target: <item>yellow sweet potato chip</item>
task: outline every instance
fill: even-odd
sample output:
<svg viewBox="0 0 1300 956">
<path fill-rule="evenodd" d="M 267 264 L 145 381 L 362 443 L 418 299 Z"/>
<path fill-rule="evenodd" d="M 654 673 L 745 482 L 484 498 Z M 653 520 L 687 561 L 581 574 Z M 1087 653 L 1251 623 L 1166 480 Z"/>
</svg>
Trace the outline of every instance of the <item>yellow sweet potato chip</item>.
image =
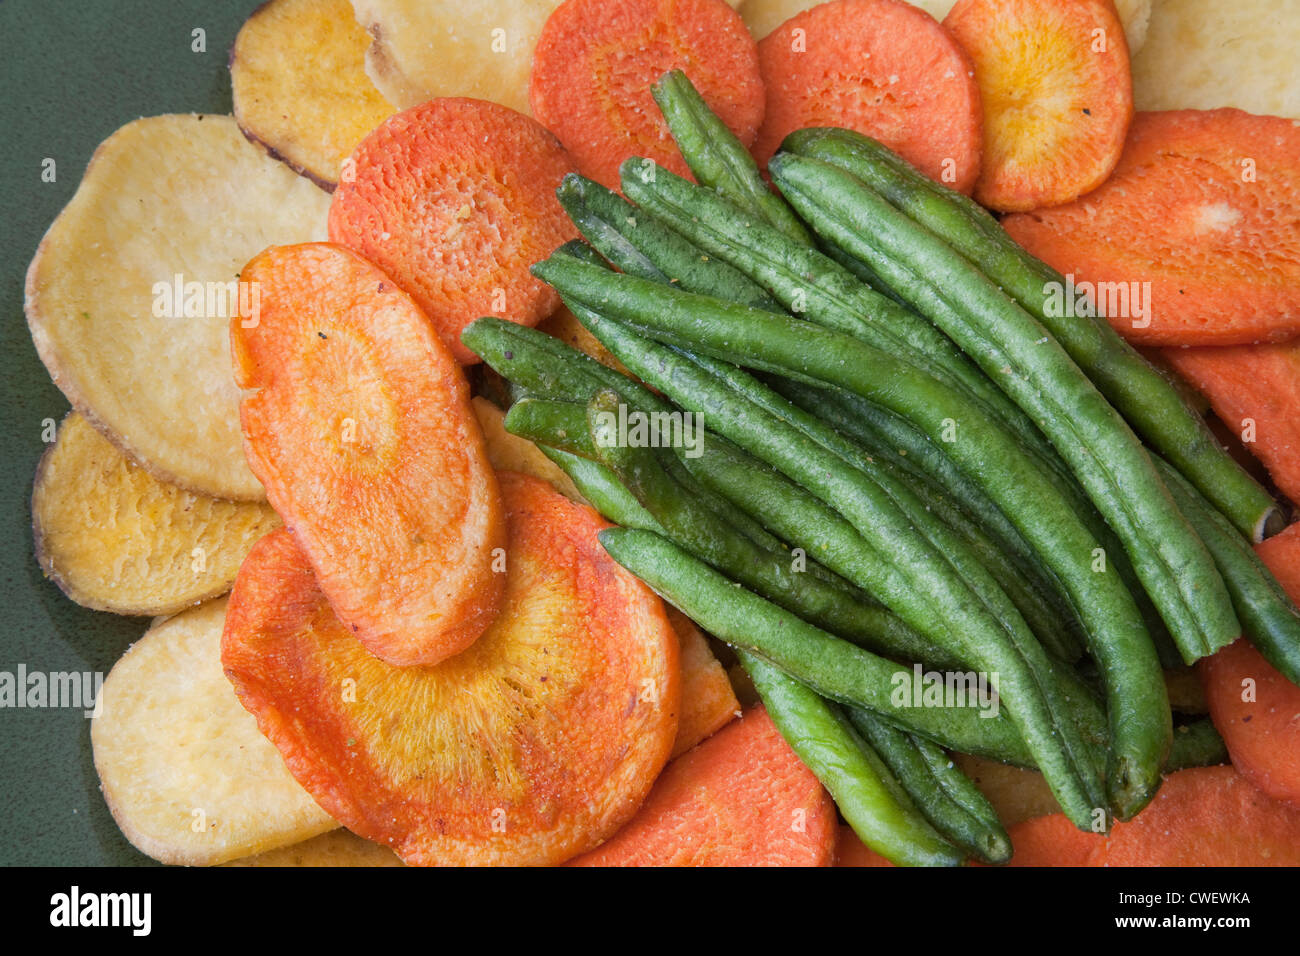
<svg viewBox="0 0 1300 956">
<path fill-rule="evenodd" d="M 371 39 L 356 21 L 349 0 L 271 0 L 255 10 L 242 27 L 232 48 L 230 65 L 235 116 L 244 134 L 304 175 L 331 191 L 337 183 L 341 167 L 363 137 L 395 111 L 366 76 L 364 60 Z"/>
<path fill-rule="evenodd" d="M 477 0 L 473 4 L 457 0 L 352 0 L 357 19 L 373 38 L 366 55 L 366 71 L 383 96 L 401 109 L 441 96 L 466 96 L 493 101 L 529 115 L 528 84 L 533 49 L 548 16 L 561 0 Z"/>
<path fill-rule="evenodd" d="M 229 342 L 230 318 L 241 304 L 256 312 L 258 288 L 239 281 L 239 271 L 251 257 L 269 245 L 323 238 L 330 196 L 245 139 L 231 116 L 182 114 L 144 118 L 124 125 L 99 146 L 77 191 L 45 235 L 27 273 L 26 314 L 37 350 L 55 381 L 76 408 L 116 444 L 160 478 L 211 496 L 257 501 L 265 494 L 244 460 Z"/>
<path fill-rule="evenodd" d="M 399 867 L 405 865 L 391 849 L 358 836 L 343 828 L 339 828 L 299 843 L 230 862 L 225 866 L 236 867 Z"/>
<path fill-rule="evenodd" d="M 102 791 L 116 822 L 133 845 L 155 859 L 172 864 L 211 865 L 300 842 L 338 826 L 291 776 L 276 748 L 259 732 L 255 718 L 242 707 L 221 667 L 220 644 L 228 599 L 222 598 L 178 615 L 151 629 L 125 653 L 106 678 L 100 696 L 101 713 L 92 722 L 91 739 Z"/>
<path fill-rule="evenodd" d="M 72 411 L 60 426 L 57 439 L 39 464 L 32 499 L 33 526 L 37 557 L 46 574 L 75 602 L 94 609 L 134 615 L 168 615 L 228 591 L 246 553 L 258 539 L 281 523 L 269 505 L 253 502 L 235 502 L 197 494 L 158 480 L 96 431 L 82 416 Z"/>
<path fill-rule="evenodd" d="M 493 468 L 499 471 L 517 471 L 540 478 L 548 482 L 558 491 L 571 500 L 587 504 L 567 474 L 544 455 L 534 443 L 508 432 L 504 425 L 504 412 L 487 399 L 476 396 L 472 400 L 474 411 L 484 435 L 488 458 Z"/>
<path fill-rule="evenodd" d="M 1300 83 L 1296 69 L 1296 52 L 1300 44 L 1300 20 L 1291 5 L 1266 0 L 1155 0 L 1147 44 L 1133 60 L 1134 107 L 1142 110 L 1204 109 L 1234 107 L 1255 113 L 1300 119 Z"/>
</svg>

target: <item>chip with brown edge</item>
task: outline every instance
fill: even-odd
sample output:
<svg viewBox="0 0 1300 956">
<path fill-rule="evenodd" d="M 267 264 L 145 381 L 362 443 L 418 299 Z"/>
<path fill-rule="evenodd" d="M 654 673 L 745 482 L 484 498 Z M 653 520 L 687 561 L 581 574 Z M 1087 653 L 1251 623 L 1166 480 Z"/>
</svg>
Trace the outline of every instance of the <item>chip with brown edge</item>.
<svg viewBox="0 0 1300 956">
<path fill-rule="evenodd" d="M 278 516 L 266 503 L 229 501 L 198 494 L 161 481 L 126 456 L 74 411 L 60 425 L 56 439 L 39 464 L 32 496 L 32 516 L 36 555 L 46 575 L 72 600 L 84 606 L 120 614 L 141 615 L 170 615 L 230 590 L 243 557 L 257 540 L 280 524 Z"/>
<path fill-rule="evenodd" d="M 242 707 L 221 668 L 221 642 L 228 601 L 224 597 L 179 614 L 154 627 L 128 649 L 104 681 L 91 731 L 94 761 L 108 808 L 127 839 L 144 853 L 167 864 L 212 865 L 303 841 L 338 825 L 292 777 L 275 747 L 262 736 L 253 717 Z"/>
<path fill-rule="evenodd" d="M 392 847 L 409 865 L 556 864 L 602 842 L 636 811 L 673 748 L 679 702 L 678 645 L 659 598 L 609 558 L 595 536 L 607 526 L 591 508 L 568 501 L 539 479 L 504 471 L 499 477 L 510 524 L 505 604 L 497 620 L 469 649 L 435 666 L 394 668 L 372 657 L 339 622 L 316 586 L 310 566 L 287 531 L 275 531 L 256 546 L 238 575 L 223 641 L 223 662 L 240 698 L 281 752 L 292 773 L 338 821 L 360 836 Z"/>
<path fill-rule="evenodd" d="M 247 460 L 314 567 L 321 588 L 340 617 L 370 652 L 395 665 L 433 664 L 464 649 L 480 635 L 498 612 L 505 582 L 491 565 L 506 544 L 505 522 L 496 481 L 472 407 L 466 378 L 422 311 L 378 268 L 341 246 L 319 243 L 266 249 L 243 268 L 245 277 L 263 290 L 259 321 L 231 320 L 234 380 L 247 391 L 239 406 Z"/>
<path fill-rule="evenodd" d="M 396 110 L 371 83 L 365 72 L 365 54 L 371 38 L 355 19 L 349 0 L 270 0 L 257 8 L 240 29 L 231 52 L 230 66 L 234 114 L 245 135 L 299 172 L 330 191 L 337 185 L 343 163 L 363 138 Z"/>
<path fill-rule="evenodd" d="M 388 848 L 364 839 L 343 828 L 338 828 L 302 842 L 232 861 L 224 865 L 231 867 L 281 867 L 304 868 L 327 867 L 401 867 L 403 862 Z"/>
<path fill-rule="evenodd" d="M 44 236 L 27 272 L 25 310 L 33 341 L 55 384 L 103 434 L 162 479 L 205 494 L 241 500 L 262 500 L 265 493 L 243 459 L 237 408 L 239 393 L 231 377 L 228 323 L 241 304 L 255 312 L 259 290 L 239 277 L 247 259 L 270 244 L 306 241 L 324 236 L 329 195 L 249 143 L 230 116 L 182 114 L 140 118 L 121 127 L 98 147 L 77 190 Z"/>
</svg>

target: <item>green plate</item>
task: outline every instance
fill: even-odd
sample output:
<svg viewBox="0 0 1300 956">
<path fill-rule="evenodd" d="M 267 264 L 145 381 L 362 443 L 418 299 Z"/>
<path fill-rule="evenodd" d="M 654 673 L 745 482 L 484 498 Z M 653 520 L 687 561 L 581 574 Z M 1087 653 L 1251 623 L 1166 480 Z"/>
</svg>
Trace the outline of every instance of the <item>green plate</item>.
<svg viewBox="0 0 1300 956">
<path fill-rule="evenodd" d="M 227 55 L 239 27 L 257 0 L 151 0 L 3 0 L 0 4 L 0 126 L 5 144 L 0 156 L 0 258 L 4 274 L 0 288 L 0 417 L 0 608 L 0 671 L 109 671 L 126 647 L 147 629 L 147 619 L 125 618 L 81 609 L 45 580 L 34 558 L 29 508 L 32 481 L 48 422 L 60 420 L 69 407 L 35 353 L 22 311 L 25 270 L 43 233 L 75 191 L 93 149 L 118 126 L 139 116 L 178 112 L 231 112 Z M 0 865 L 136 865 L 151 862 L 126 842 L 106 809 L 92 763 L 88 722 L 81 710 L 3 708 L 0 718 Z M 54 161 L 55 182 L 42 181 L 47 158 Z M 203 51 L 195 50 L 198 30 L 203 31 Z"/>
</svg>

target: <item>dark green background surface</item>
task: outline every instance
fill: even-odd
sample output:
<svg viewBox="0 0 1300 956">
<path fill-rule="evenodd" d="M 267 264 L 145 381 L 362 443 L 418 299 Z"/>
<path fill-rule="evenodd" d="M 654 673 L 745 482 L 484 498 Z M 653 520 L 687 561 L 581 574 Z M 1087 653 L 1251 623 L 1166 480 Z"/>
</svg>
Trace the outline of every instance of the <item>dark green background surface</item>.
<svg viewBox="0 0 1300 956">
<path fill-rule="evenodd" d="M 35 353 L 22 312 L 25 269 L 44 231 L 73 194 L 94 148 L 120 125 L 139 116 L 178 112 L 230 112 L 227 54 L 240 24 L 258 0 L 0 0 L 0 260 L 3 270 L 0 300 L 0 563 L 0 670 L 13 672 L 21 662 L 31 671 L 108 671 L 127 646 L 145 631 L 148 621 L 88 611 L 73 604 L 44 579 L 34 558 L 28 503 L 35 466 L 43 451 L 42 422 L 61 419 L 68 407 Z M 125 841 L 105 808 L 91 759 L 89 723 L 80 710 L 21 710 L 0 708 L 0 864 L 59 865 L 137 864 L 150 862 Z M 206 30 L 206 53 L 192 52 L 192 30 Z M 41 181 L 42 161 L 56 160 L 57 182 Z"/>
</svg>

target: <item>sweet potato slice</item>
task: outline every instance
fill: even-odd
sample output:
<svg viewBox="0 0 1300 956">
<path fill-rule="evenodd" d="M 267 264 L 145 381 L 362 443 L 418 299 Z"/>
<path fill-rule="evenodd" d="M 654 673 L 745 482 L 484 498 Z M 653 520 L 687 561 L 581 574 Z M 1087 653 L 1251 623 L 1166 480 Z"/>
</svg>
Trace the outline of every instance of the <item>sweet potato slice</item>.
<svg viewBox="0 0 1300 956">
<path fill-rule="evenodd" d="M 586 504 L 585 500 L 565 472 L 544 455 L 534 442 L 509 433 L 504 426 L 505 413 L 491 402 L 479 395 L 472 399 L 475 415 L 483 434 L 487 456 L 492 467 L 497 471 L 515 471 L 541 478 L 570 500 Z"/>
<path fill-rule="evenodd" d="M 1158 15 L 1152 18 L 1147 45 L 1140 50 L 1134 46 L 1133 72 L 1135 103 L 1139 110 L 1204 109 L 1235 107 L 1252 113 L 1300 118 L 1300 85 L 1294 81 L 1295 50 L 1300 46 L 1300 23 L 1292 7 L 1270 0 L 1159 0 Z"/>
<path fill-rule="evenodd" d="M 1244 447 L 1259 459 L 1278 488 L 1293 501 L 1300 501 L 1300 342 L 1274 344 L 1172 349 L 1161 350 L 1162 357 L 1183 377 L 1209 398 L 1215 413 L 1239 439 L 1245 437 Z"/>
<path fill-rule="evenodd" d="M 1131 821 L 1117 824 L 1091 860 L 1091 865 L 1161 867 L 1190 866 L 1300 866 L 1300 808 L 1267 797 L 1231 766 L 1186 769 L 1168 776 L 1151 804 Z"/>
<path fill-rule="evenodd" d="M 983 158 L 974 196 L 982 204 L 998 211 L 1022 211 L 1069 202 L 1099 186 L 1111 173 L 1119 159 L 1133 111 L 1129 56 L 1124 34 L 1112 0 L 959 0 L 943 22 L 972 59 L 983 106 Z"/>
<path fill-rule="evenodd" d="M 676 728 L 679 692 L 677 644 L 658 597 L 609 558 L 595 537 L 606 526 L 591 508 L 570 502 L 536 478 L 505 472 L 500 477 L 510 528 L 506 597 L 502 613 L 471 648 L 436 666 L 394 668 L 371 656 L 337 619 L 317 587 L 309 565 L 287 531 L 274 532 L 254 549 L 237 579 L 223 645 L 223 662 L 240 698 L 282 753 L 291 772 L 338 820 L 361 837 L 390 846 L 410 865 L 551 864 L 587 850 L 615 831 L 637 809 L 669 755 Z"/>
<path fill-rule="evenodd" d="M 677 734 L 671 756 L 675 758 L 685 753 L 715 733 L 740 714 L 740 707 L 726 672 L 712 652 L 705 637 L 691 620 L 674 607 L 668 606 L 668 618 L 679 640 L 681 668 L 681 705 Z"/>
<path fill-rule="evenodd" d="M 245 266 L 244 277 L 261 288 L 261 313 L 255 324 L 238 317 L 230 324 L 236 382 L 248 392 L 239 407 L 249 464 L 307 555 L 334 609 L 371 653 L 396 665 L 435 663 L 466 648 L 489 625 L 500 607 L 506 577 L 493 569 L 494 556 L 505 546 L 505 525 L 496 479 L 490 466 L 462 372 L 419 308 L 378 269 L 343 247 L 322 243 L 267 249 Z"/>
<path fill-rule="evenodd" d="M 122 615 L 169 615 L 230 590 L 241 561 L 255 542 L 280 524 L 277 514 L 265 503 L 228 501 L 194 493 L 160 481 L 131 460 L 74 411 L 60 425 L 55 443 L 47 450 L 38 467 L 32 498 L 32 517 L 36 556 L 44 572 L 72 600 L 84 606 Z"/>
<path fill-rule="evenodd" d="M 360 837 L 343 828 L 338 828 L 303 842 L 232 861 L 224 865 L 231 867 L 291 867 L 295 868 L 336 867 L 401 867 L 403 862 L 389 848 Z"/>
<path fill-rule="evenodd" d="M 1284 340 L 1300 334 L 1300 127 L 1290 120 L 1223 110 L 1136 113 L 1124 151 L 1112 176 L 1098 189 L 1071 204 L 1007 217 L 1002 224 L 1023 247 L 1078 282 L 1092 283 L 1103 312 L 1119 332 L 1134 343 L 1144 345 L 1225 345 Z"/>
<path fill-rule="evenodd" d="M 94 762 L 109 809 L 127 839 L 141 851 L 162 862 L 189 865 L 212 865 L 307 840 L 338 825 L 288 773 L 278 751 L 260 734 L 256 721 L 240 704 L 222 670 L 221 645 L 228 600 L 222 598 L 186 611 L 152 628 L 124 654 L 103 683 L 99 714 L 90 725 Z"/>
<path fill-rule="evenodd" d="M 228 324 L 242 297 L 256 307 L 255 290 L 237 281 L 243 264 L 266 245 L 322 239 L 330 196 L 246 140 L 230 116 L 168 115 L 135 120 L 119 129 L 96 150 L 77 192 L 46 233 L 26 276 L 26 314 L 35 345 L 57 386 L 103 434 L 164 481 L 217 497 L 260 501 L 264 492 L 243 459 L 237 410 L 239 394 L 230 376 Z"/>
<path fill-rule="evenodd" d="M 835 806 L 826 791 L 781 737 L 765 710 L 758 706 L 667 766 L 637 814 L 622 830 L 597 849 L 570 862 L 576 866 L 827 866 L 833 863 L 837 831 Z"/>
<path fill-rule="evenodd" d="M 407 108 L 441 96 L 469 96 L 495 102 L 522 113 L 528 110 L 528 79 L 533 51 L 545 21 L 562 0 L 353 0 L 356 18 L 373 39 L 366 55 L 366 70 L 377 88 L 398 108 Z"/>
<path fill-rule="evenodd" d="M 739 16 L 723 0 L 565 0 L 546 21 L 535 50 L 529 88 L 533 114 L 559 137 L 584 175 L 614 189 L 620 188 L 619 166 L 629 155 L 650 158 L 681 176 L 690 175 L 651 96 L 650 85 L 672 69 L 684 69 L 711 109 L 746 146 L 753 142 L 763 116 L 764 100 L 756 47 Z"/>
<path fill-rule="evenodd" d="M 270 0 L 255 10 L 239 31 L 231 52 L 230 65 L 234 115 L 245 135 L 303 175 L 331 192 L 337 183 L 341 166 L 365 136 L 396 110 L 367 78 L 363 64 L 370 37 L 356 21 L 349 0 Z"/>
<path fill-rule="evenodd" d="M 759 58 L 766 95 L 765 119 L 751 151 L 764 166 L 790 132 L 809 126 L 840 126 L 863 132 L 889 146 L 934 179 L 969 194 L 979 174 L 981 147 L 981 106 L 970 59 L 952 37 L 931 16 L 899 0 L 834 0 L 799 14 L 784 22 L 758 44 Z"/>
<path fill-rule="evenodd" d="M 528 117 L 492 102 L 461 98 L 432 100 L 393 116 L 363 140 L 355 152 L 356 178 L 336 188 L 329 215 L 329 238 L 355 250 L 387 272 L 425 311 L 457 359 L 466 365 L 480 360 L 460 342 L 459 334 L 466 324 L 484 315 L 497 315 L 532 327 L 559 305 L 556 293 L 529 273 L 529 267 L 578 234 L 554 195 L 562 177 L 575 169 L 568 155 L 550 132 Z"/>
</svg>

